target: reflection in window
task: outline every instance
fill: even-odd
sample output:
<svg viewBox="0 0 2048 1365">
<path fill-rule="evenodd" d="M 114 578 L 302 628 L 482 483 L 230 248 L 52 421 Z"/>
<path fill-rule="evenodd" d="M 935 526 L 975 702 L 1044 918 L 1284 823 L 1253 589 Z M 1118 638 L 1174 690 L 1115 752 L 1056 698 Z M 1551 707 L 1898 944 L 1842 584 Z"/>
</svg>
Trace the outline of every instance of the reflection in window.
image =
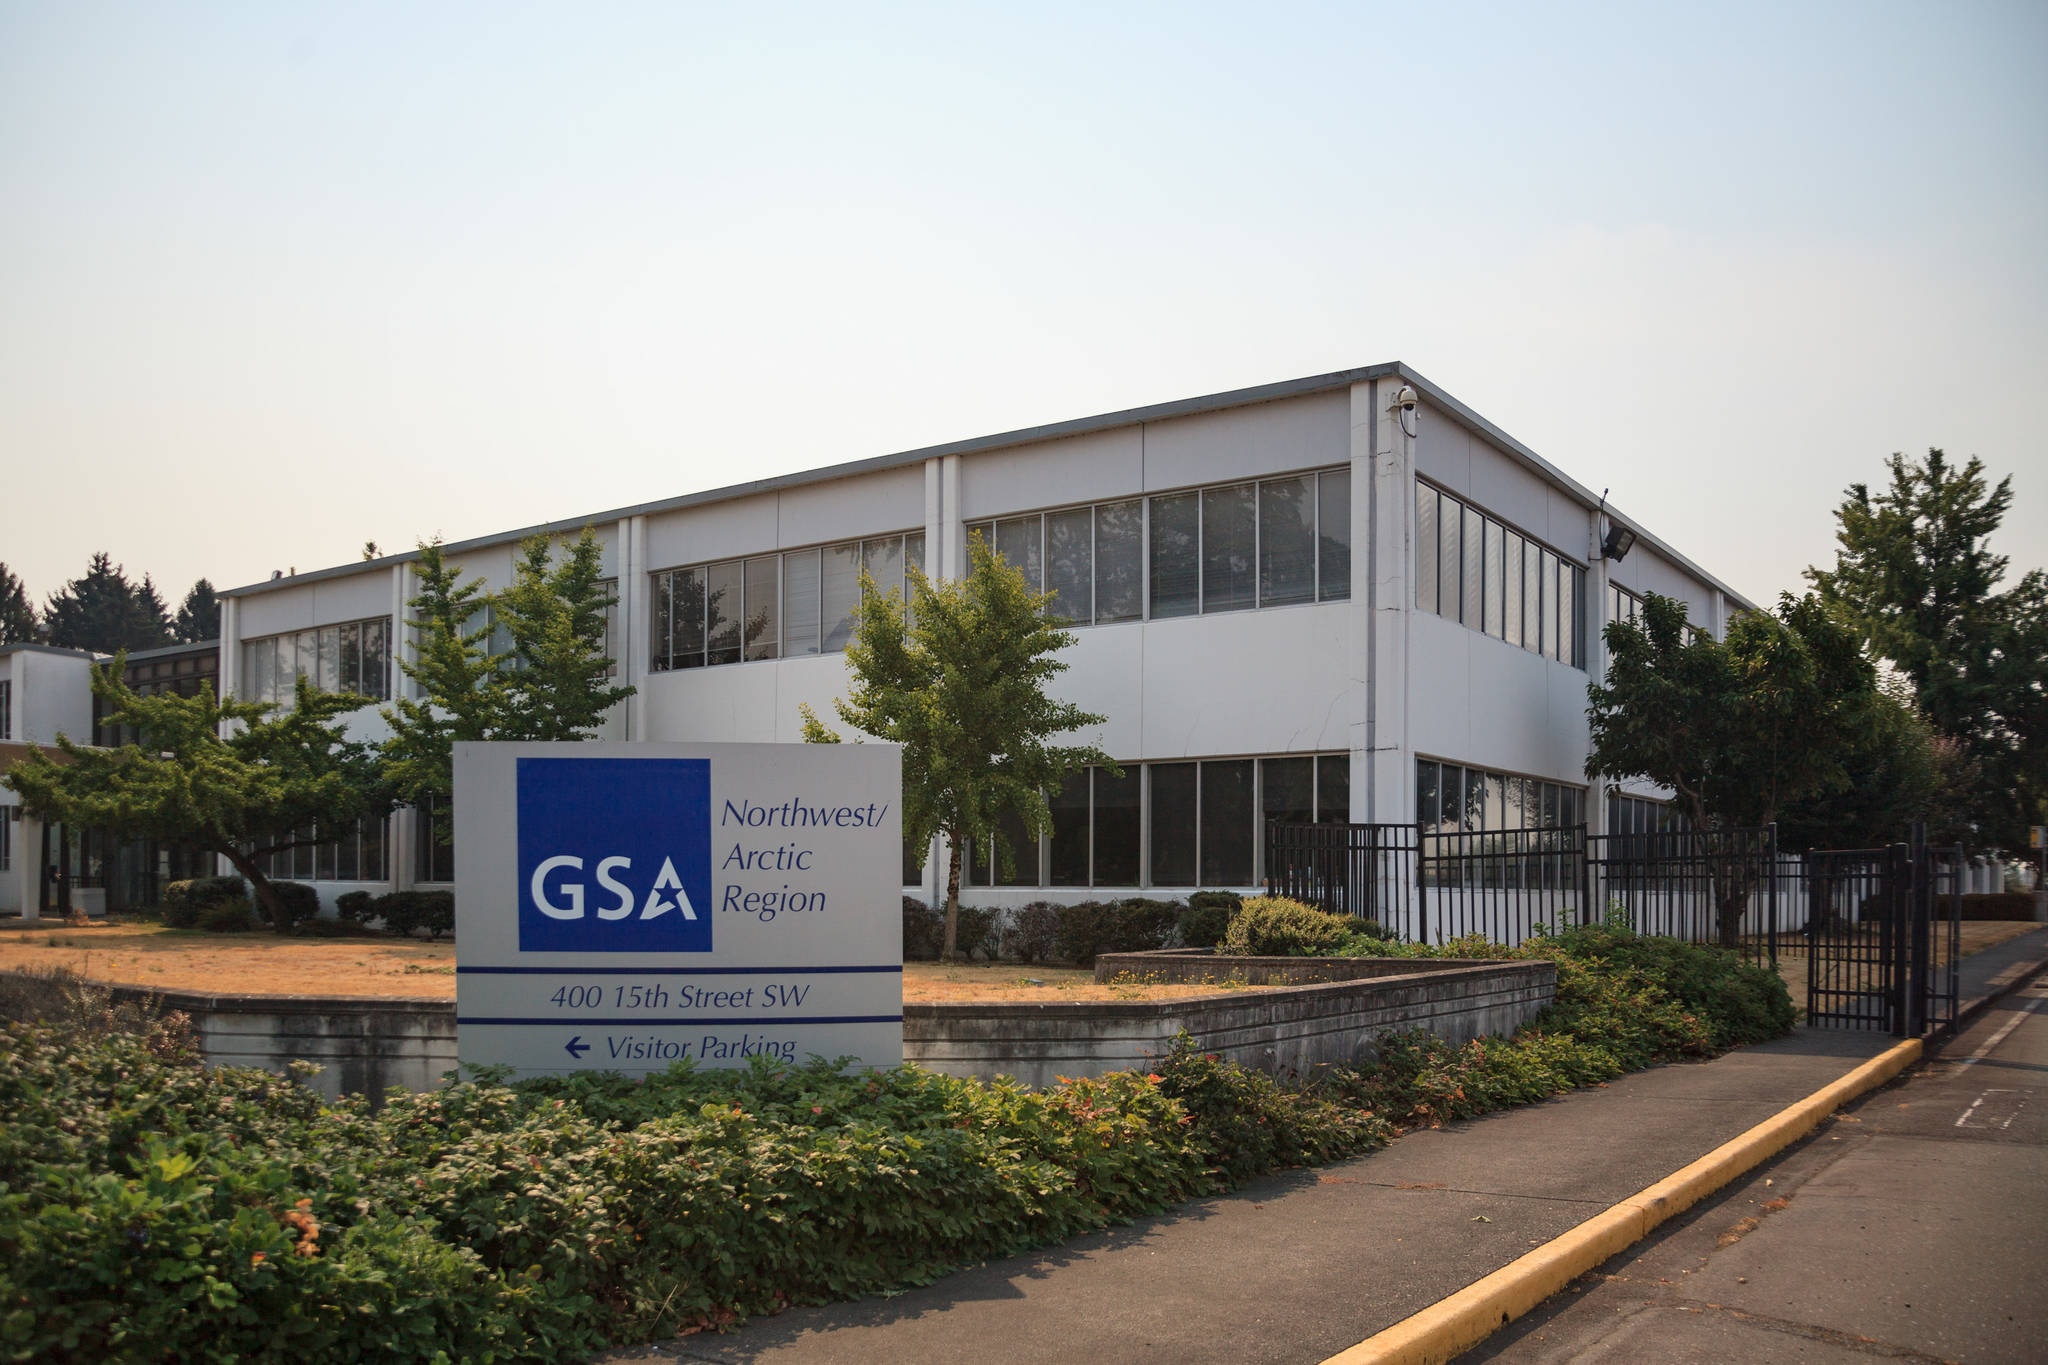
<svg viewBox="0 0 2048 1365">
<path fill-rule="evenodd" d="M 906 587 L 905 564 L 922 565 L 924 536 L 914 533 L 664 571 L 651 576 L 651 668 L 656 671 L 808 655 L 841 650 L 851 638 L 863 567 L 882 592 L 903 592 Z"/>
<path fill-rule="evenodd" d="M 1578 621 L 1585 571 L 1516 531 L 1485 516 L 1449 494 L 1417 480 L 1415 519 L 1415 604 L 1418 609 L 1445 617 L 1524 649 L 1583 669 L 1584 656 Z"/>
</svg>

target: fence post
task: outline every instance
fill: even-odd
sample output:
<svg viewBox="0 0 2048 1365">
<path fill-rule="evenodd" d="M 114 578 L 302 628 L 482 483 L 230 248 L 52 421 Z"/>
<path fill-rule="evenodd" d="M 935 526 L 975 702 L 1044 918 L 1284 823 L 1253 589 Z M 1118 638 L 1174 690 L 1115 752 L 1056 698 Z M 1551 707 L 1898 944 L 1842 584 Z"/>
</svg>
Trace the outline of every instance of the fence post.
<svg viewBox="0 0 2048 1365">
<path fill-rule="evenodd" d="M 1420 820 L 1415 825 L 1415 866 L 1414 877 L 1416 893 L 1416 942 L 1429 944 L 1427 887 L 1428 883 L 1425 871 L 1423 833 L 1424 827 Z"/>
<path fill-rule="evenodd" d="M 1767 948 L 1771 965 L 1775 968 L 1778 960 L 1778 882 L 1779 870 L 1778 827 L 1775 821 L 1767 827 L 1765 846 L 1765 862 L 1768 881 L 1767 902 Z"/>
<path fill-rule="evenodd" d="M 1906 975 L 1908 1036 L 1917 1037 L 1926 1032 L 1931 978 L 1931 916 L 1934 886 L 1931 852 L 1927 846 L 1925 822 L 1916 821 L 1909 827 L 1913 864 L 1910 930 Z"/>
</svg>

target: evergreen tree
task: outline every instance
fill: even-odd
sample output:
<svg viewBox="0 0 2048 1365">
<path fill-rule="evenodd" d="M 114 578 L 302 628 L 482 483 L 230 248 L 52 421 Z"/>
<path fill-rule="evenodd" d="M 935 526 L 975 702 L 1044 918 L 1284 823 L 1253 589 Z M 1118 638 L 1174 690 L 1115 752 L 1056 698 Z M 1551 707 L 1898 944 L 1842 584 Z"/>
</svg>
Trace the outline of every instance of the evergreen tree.
<svg viewBox="0 0 2048 1365">
<path fill-rule="evenodd" d="M 618 601 L 601 579 L 601 549 L 588 526 L 554 564 L 552 543 L 544 535 L 524 541 L 514 568 L 514 583 L 494 600 L 497 623 L 508 632 L 513 646 L 511 671 L 503 678 L 504 713 L 494 737 L 519 740 L 572 740 L 592 737 L 608 710 L 636 689 L 608 681 L 615 661 L 606 655 L 606 610 Z"/>
<path fill-rule="evenodd" d="M 4 563 L 0 563 L 0 644 L 35 642 L 36 637 L 36 614 L 22 582 Z"/>
<path fill-rule="evenodd" d="M 381 818 L 393 805 L 372 747 L 346 738 L 343 718 L 362 702 L 357 696 L 321 693 L 300 676 L 293 708 L 279 708 L 264 702 L 217 701 L 210 686 L 192 695 L 136 695 L 121 678 L 125 656 L 118 653 L 109 666 L 93 668 L 92 691 L 109 704 L 108 725 L 134 727 L 139 742 L 111 749 L 81 745 L 60 733 L 56 741 L 63 760 L 35 747 L 0 780 L 20 794 L 27 811 L 39 819 L 108 831 L 116 836 L 192 844 L 226 858 L 246 878 L 257 901 L 280 932 L 290 928 L 290 917 L 267 877 L 268 856 L 320 838 L 306 831 L 346 829 L 360 818 Z"/>
<path fill-rule="evenodd" d="M 219 638 L 219 605 L 215 590 L 208 579 L 202 577 L 196 581 L 186 596 L 177 614 L 174 629 L 177 641 L 183 643 L 199 643 Z"/>
<path fill-rule="evenodd" d="M 131 582 L 105 551 L 93 555 L 86 573 L 52 594 L 42 615 L 50 627 L 50 644 L 105 653 L 156 648 L 172 643 L 167 614 L 148 577 L 139 586 Z"/>
<path fill-rule="evenodd" d="M 446 563 L 439 539 L 421 545 L 417 570 L 421 592 L 408 602 L 415 615 L 406 623 L 417 635 L 416 659 L 401 659 L 402 670 L 425 694 L 417 700 L 399 695 L 382 713 L 392 733 L 383 746 L 386 778 L 398 800 L 434 810 L 436 838 L 445 843 L 451 838 L 452 743 L 497 738 L 504 707 L 504 683 L 498 667 L 504 656 L 489 651 L 490 624 L 485 618 L 487 598 L 481 579 L 463 581 L 458 570 Z"/>
<path fill-rule="evenodd" d="M 1889 485 L 1878 493 L 1854 483 L 1838 509 L 1836 566 L 1806 571 L 1824 600 L 1845 612 L 1873 654 L 1892 663 L 1913 685 L 1917 705 L 1936 730 L 1957 740 L 1986 777 L 1974 815 L 1979 841 L 2009 849 L 2024 847 L 2026 825 L 2039 817 L 2048 799 L 2042 712 L 2048 681 L 2048 575 L 2036 568 L 2002 592 L 2010 561 L 1987 545 L 2011 505 L 2011 479 L 1988 486 L 1982 462 L 1973 456 L 1959 469 L 1937 448 L 1915 463 L 1896 453 L 1888 459 Z"/>
<path fill-rule="evenodd" d="M 999 867 L 1008 872 L 1015 856 L 999 829 L 1002 818 L 1014 813 L 1031 833 L 1044 834 L 1052 824 L 1046 797 L 1071 771 L 1112 761 L 1096 747 L 1052 744 L 1057 737 L 1106 720 L 1046 696 L 1045 685 L 1068 666 L 1056 656 L 1075 638 L 1046 616 L 1054 594 L 1033 592 L 1021 573 L 992 552 L 978 535 L 969 540 L 971 569 L 964 581 L 932 583 L 917 566 L 910 566 L 911 604 L 894 591 L 883 597 L 863 572 L 860 616 L 845 655 L 853 677 L 849 696 L 834 702 L 838 719 L 867 735 L 902 746 L 903 824 L 905 839 L 915 847 L 943 832 L 949 844 L 943 957 L 956 959 L 959 887 L 963 854 L 975 839 L 992 843 Z M 800 707 L 807 742 L 836 743 L 840 739 L 804 705 Z"/>
</svg>

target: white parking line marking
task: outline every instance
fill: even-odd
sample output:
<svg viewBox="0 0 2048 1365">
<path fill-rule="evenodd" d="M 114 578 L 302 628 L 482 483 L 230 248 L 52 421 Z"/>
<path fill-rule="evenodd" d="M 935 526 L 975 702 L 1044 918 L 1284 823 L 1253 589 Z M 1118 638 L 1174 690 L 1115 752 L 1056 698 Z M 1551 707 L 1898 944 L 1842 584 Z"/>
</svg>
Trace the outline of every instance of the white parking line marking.
<svg viewBox="0 0 2048 1365">
<path fill-rule="evenodd" d="M 2019 1011 L 1988 1040 L 1969 1057 L 1958 1064 L 1958 1071 L 1980 1061 L 2009 1036 L 2043 1001 L 2039 998 L 2030 999 L 2025 1009 Z"/>
<path fill-rule="evenodd" d="M 2011 1095 L 2019 1093 L 2009 1088 L 1991 1088 L 1986 1090 L 1958 1117 L 1953 1126 L 1960 1127 L 1973 1126 L 1968 1123 L 1972 1116 L 1992 1095 Z M 2024 1099 L 2014 1104 L 2013 1113 L 2005 1118 L 2004 1122 L 1995 1125 L 2002 1129 L 2009 1128 L 2012 1121 L 2024 1105 Z M 1982 1127 L 1994 1126 L 1988 1121 Z"/>
</svg>

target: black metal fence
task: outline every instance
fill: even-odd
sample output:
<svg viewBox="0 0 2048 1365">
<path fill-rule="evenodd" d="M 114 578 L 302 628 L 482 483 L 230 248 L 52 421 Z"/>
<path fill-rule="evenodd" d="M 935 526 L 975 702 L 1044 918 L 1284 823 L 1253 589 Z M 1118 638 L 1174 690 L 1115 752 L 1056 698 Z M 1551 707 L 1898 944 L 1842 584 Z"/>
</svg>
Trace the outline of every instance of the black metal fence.
<svg viewBox="0 0 2048 1365">
<path fill-rule="evenodd" d="M 1511 946 L 1547 930 L 1621 917 L 1639 932 L 1698 942 L 1732 942 L 1751 961 L 1775 966 L 1782 957 L 1805 957 L 1808 1015 L 1818 1025 L 1879 1028 L 1911 1035 L 1952 1025 L 1956 1013 L 1960 910 L 1969 858 L 1961 847 L 1931 848 L 1920 839 L 1876 849 L 1784 852 L 1773 828 L 1593 835 L 1580 826 L 1489 831 L 1450 831 L 1410 825 L 1300 825 L 1272 822 L 1267 829 L 1267 885 L 1271 891 L 1383 926 L 1403 938 L 1436 944 L 1473 933 Z"/>
</svg>

